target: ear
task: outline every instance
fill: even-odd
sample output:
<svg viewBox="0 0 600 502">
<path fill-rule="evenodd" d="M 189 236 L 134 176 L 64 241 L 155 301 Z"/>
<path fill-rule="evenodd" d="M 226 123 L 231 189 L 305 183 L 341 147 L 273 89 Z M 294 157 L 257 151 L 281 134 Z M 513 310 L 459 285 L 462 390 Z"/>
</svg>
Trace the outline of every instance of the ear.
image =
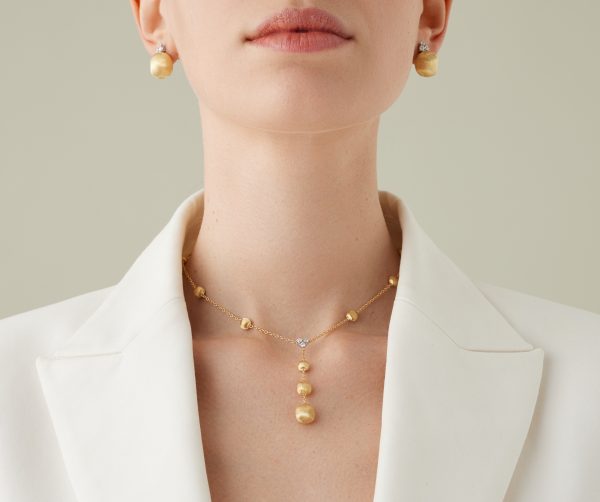
<svg viewBox="0 0 600 502">
<path fill-rule="evenodd" d="M 419 37 L 417 43 L 422 40 L 428 41 L 429 49 L 435 52 L 439 52 L 446 32 L 451 8 L 452 4 L 452 0 L 423 0 L 423 9 L 419 24 Z M 415 54 L 419 51 L 417 47 Z"/>
<path fill-rule="evenodd" d="M 153 55 L 160 43 L 164 43 L 167 51 L 174 61 L 178 59 L 178 53 L 173 39 L 168 31 L 165 21 L 160 9 L 162 0 L 130 0 L 132 11 L 138 32 L 143 43 L 149 55 Z"/>
</svg>

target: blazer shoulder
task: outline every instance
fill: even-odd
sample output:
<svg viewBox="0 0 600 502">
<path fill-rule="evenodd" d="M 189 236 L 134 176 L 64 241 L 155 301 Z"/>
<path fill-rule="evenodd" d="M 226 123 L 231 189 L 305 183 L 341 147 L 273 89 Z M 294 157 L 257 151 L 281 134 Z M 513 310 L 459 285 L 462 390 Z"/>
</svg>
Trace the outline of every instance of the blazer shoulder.
<svg viewBox="0 0 600 502">
<path fill-rule="evenodd" d="M 70 297 L 66 299 L 19 313 L 0 319 L 0 368 L 4 367 L 2 362 L 7 362 L 16 356 L 22 355 L 26 352 L 36 356 L 52 350 L 55 345 L 64 341 L 96 310 L 115 286 L 113 285 Z"/>
<path fill-rule="evenodd" d="M 481 281 L 476 281 L 476 285 L 484 295 L 525 339 L 535 346 L 540 347 L 547 352 L 580 352 L 597 361 L 600 356 L 600 314 L 574 306 L 562 303 L 521 291 Z"/>
</svg>

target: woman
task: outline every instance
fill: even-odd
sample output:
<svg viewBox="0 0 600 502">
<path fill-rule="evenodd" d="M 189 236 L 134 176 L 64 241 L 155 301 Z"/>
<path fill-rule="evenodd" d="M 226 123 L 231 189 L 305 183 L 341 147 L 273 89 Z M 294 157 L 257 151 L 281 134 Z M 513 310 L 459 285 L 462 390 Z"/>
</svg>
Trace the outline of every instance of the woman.
<svg viewBox="0 0 600 502">
<path fill-rule="evenodd" d="M 600 315 L 468 278 L 426 235 L 402 197 L 377 188 L 376 145 L 379 115 L 397 99 L 413 66 L 424 77 L 435 75 L 437 58 L 448 23 L 451 0 L 322 3 L 320 8 L 260 2 L 130 0 L 137 28 L 150 57 L 153 76 L 167 78 L 178 60 L 197 96 L 202 120 L 205 183 L 181 203 L 170 220 L 117 284 L 4 319 L 0 324 L 0 499 L 13 502 L 218 501 L 519 501 L 600 501 L 599 358 Z"/>
</svg>

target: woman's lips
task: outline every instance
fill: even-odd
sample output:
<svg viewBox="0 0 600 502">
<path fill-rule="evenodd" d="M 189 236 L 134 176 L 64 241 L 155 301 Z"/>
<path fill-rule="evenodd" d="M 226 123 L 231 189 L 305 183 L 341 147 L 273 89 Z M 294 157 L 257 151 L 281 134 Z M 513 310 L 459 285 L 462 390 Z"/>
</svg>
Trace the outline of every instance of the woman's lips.
<svg viewBox="0 0 600 502">
<path fill-rule="evenodd" d="M 269 47 L 277 50 L 291 52 L 307 52 L 332 48 L 348 42 L 348 39 L 342 38 L 334 33 L 314 31 L 306 32 L 289 32 L 283 31 L 281 32 L 274 32 L 268 35 L 260 37 L 249 42 L 255 45 L 259 45 Z"/>
<path fill-rule="evenodd" d="M 270 47 L 277 50 L 293 52 L 306 52 L 331 48 L 346 43 L 353 38 L 348 31 L 336 17 L 325 11 L 317 8 L 296 9 L 292 8 L 287 8 L 262 22 L 246 40 L 252 44 Z"/>
</svg>

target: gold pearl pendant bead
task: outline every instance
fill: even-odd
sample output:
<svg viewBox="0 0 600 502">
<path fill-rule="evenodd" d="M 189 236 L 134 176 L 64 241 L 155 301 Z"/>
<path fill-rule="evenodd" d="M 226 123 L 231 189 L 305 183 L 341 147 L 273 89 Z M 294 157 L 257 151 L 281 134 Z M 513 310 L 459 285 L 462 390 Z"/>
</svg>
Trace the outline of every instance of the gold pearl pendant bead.
<svg viewBox="0 0 600 502">
<path fill-rule="evenodd" d="M 205 294 L 205 290 L 202 286 L 198 286 L 194 288 L 194 295 L 199 298 L 200 298 Z"/>
<path fill-rule="evenodd" d="M 313 422 L 315 418 L 315 410 L 313 406 L 308 403 L 304 403 L 296 407 L 295 413 L 297 421 L 302 424 L 309 424 Z"/>
<path fill-rule="evenodd" d="M 303 360 L 298 363 L 298 370 L 302 372 L 304 372 L 308 371 L 310 367 L 310 363 L 308 361 L 304 360 Z"/>
<path fill-rule="evenodd" d="M 299 395 L 303 395 L 303 396 L 311 394 L 312 390 L 312 386 L 309 382 L 305 381 L 302 381 L 297 383 L 297 392 Z"/>
<path fill-rule="evenodd" d="M 388 280 L 388 283 L 393 286 L 397 286 L 398 282 L 398 277 L 394 275 L 391 275 Z"/>
<path fill-rule="evenodd" d="M 246 330 L 252 328 L 253 325 L 251 319 L 245 317 L 241 320 L 240 325 L 241 328 Z"/>
<path fill-rule="evenodd" d="M 157 52 L 151 57 L 150 66 L 150 71 L 153 76 L 157 78 L 162 79 L 168 77 L 172 73 L 173 67 L 173 62 L 171 57 L 165 52 Z"/>
<path fill-rule="evenodd" d="M 438 59 L 436 53 L 432 51 L 423 51 L 416 55 L 415 62 L 415 68 L 418 74 L 424 77 L 430 77 L 436 75 L 438 68 Z"/>
<path fill-rule="evenodd" d="M 354 310 L 349 310 L 346 314 L 346 319 L 348 319 L 350 321 L 355 322 L 358 318 L 358 313 Z"/>
</svg>

